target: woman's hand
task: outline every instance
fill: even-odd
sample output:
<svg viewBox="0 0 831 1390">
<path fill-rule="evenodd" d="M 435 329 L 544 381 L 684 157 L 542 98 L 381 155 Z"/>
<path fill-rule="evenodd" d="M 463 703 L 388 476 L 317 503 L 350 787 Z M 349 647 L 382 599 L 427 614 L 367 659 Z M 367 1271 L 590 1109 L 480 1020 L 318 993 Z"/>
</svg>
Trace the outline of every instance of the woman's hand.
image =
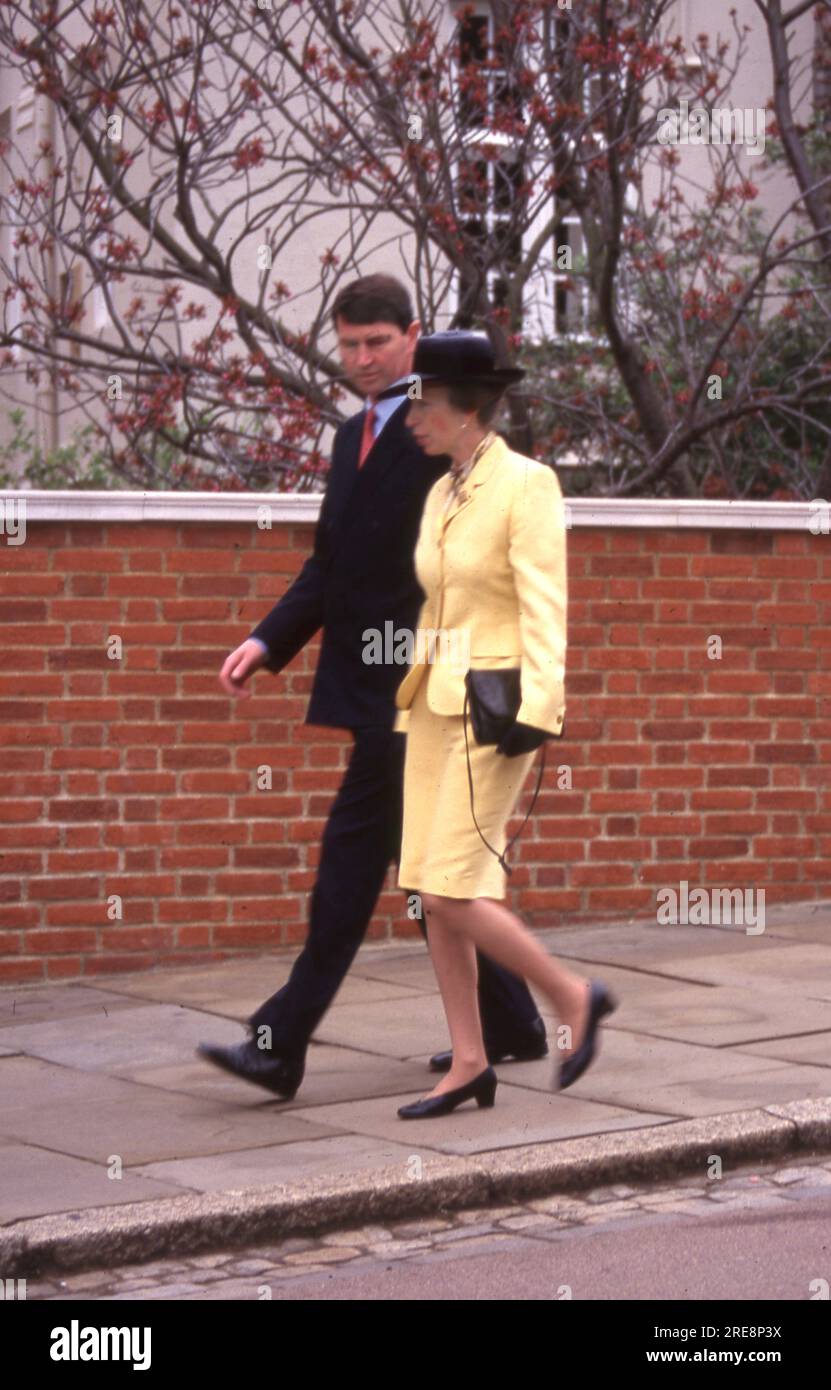
<svg viewBox="0 0 831 1390">
<path fill-rule="evenodd" d="M 510 727 L 497 745 L 497 751 L 509 757 L 516 756 L 535 750 L 547 739 L 552 736 L 547 731 L 515 721 Z"/>
</svg>

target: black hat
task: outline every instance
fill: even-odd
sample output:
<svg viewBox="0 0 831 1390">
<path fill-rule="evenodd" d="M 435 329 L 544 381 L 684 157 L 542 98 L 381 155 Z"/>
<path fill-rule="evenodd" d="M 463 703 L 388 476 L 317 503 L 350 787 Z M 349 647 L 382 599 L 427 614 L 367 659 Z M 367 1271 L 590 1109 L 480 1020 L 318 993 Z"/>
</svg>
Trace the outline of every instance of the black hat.
<svg viewBox="0 0 831 1390">
<path fill-rule="evenodd" d="M 420 337 L 417 343 L 411 371 L 407 379 L 385 389 L 378 394 L 378 400 L 407 393 L 413 377 L 448 385 L 464 382 L 507 386 L 525 377 L 525 371 L 518 368 L 498 368 L 495 363 L 495 353 L 487 336 L 463 330 L 449 330 Z"/>
</svg>

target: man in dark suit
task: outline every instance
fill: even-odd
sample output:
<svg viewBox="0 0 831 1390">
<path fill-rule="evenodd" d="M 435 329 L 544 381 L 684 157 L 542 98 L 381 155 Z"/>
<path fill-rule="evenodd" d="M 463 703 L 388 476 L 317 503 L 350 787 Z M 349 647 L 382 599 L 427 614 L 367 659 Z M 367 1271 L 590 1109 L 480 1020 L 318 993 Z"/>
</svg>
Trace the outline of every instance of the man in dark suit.
<svg viewBox="0 0 831 1390">
<path fill-rule="evenodd" d="M 355 737 L 347 769 L 324 830 L 317 876 L 311 898 L 308 938 L 285 985 L 264 1002 L 250 1019 L 251 1039 L 231 1047 L 202 1043 L 197 1051 L 206 1059 L 285 1098 L 293 1097 L 302 1081 L 309 1039 L 335 996 L 364 937 L 389 866 L 400 854 L 405 734 L 393 730 L 395 693 L 405 669 L 395 662 L 365 662 L 366 631 L 415 630 L 423 595 L 415 574 L 413 558 L 424 501 L 432 485 L 449 468 L 449 459 L 424 455 L 405 426 L 406 397 L 376 402 L 378 392 L 409 375 L 420 328 L 405 287 L 392 277 L 375 274 L 346 286 L 334 301 L 332 315 L 345 374 L 366 397 L 366 407 L 338 428 L 312 553 L 286 594 L 224 663 L 219 680 L 228 693 L 246 697 L 245 681 L 259 666 L 278 674 L 321 628 L 323 640 L 305 723 L 350 729 Z M 544 1025 L 525 983 L 480 954 L 479 997 L 486 1047 L 491 1061 L 544 1057 L 548 1051 Z M 432 1057 L 431 1070 L 448 1070 L 450 1052 Z"/>
</svg>

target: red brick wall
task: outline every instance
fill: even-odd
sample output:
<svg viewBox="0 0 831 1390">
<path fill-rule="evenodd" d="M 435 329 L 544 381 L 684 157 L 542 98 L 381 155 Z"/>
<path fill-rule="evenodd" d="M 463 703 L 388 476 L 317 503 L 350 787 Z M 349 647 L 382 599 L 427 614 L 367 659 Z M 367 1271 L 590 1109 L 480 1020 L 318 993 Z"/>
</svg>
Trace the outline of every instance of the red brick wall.
<svg viewBox="0 0 831 1390">
<path fill-rule="evenodd" d="M 309 647 L 281 677 L 258 674 L 251 700 L 232 701 L 217 686 L 218 667 L 294 577 L 310 545 L 311 525 L 284 525 L 267 532 L 245 523 L 29 523 L 26 544 L 1 546 L 0 611 L 6 657 L 0 677 L 1 730 L 0 981 L 32 981 L 211 959 L 301 941 L 321 830 L 348 749 L 349 735 L 302 725 L 316 651 Z M 548 745 L 551 765 L 509 889 L 515 906 L 537 925 L 552 925 L 590 916 L 654 913 L 656 888 L 679 884 L 765 889 L 767 902 L 831 895 L 831 561 L 827 537 L 797 532 L 574 527 L 569 533 L 570 598 L 566 738 Z M 370 936 L 414 935 L 391 869 Z M 264 762 L 275 767 L 273 791 L 257 791 L 254 770 Z M 114 633 L 124 640 L 122 660 L 108 660 L 105 642 Z M 706 642 L 712 633 L 723 639 L 722 660 L 708 660 Z M 556 766 L 571 765 L 572 790 L 556 788 Z M 107 898 L 123 898 L 123 920 L 108 920 Z"/>
</svg>

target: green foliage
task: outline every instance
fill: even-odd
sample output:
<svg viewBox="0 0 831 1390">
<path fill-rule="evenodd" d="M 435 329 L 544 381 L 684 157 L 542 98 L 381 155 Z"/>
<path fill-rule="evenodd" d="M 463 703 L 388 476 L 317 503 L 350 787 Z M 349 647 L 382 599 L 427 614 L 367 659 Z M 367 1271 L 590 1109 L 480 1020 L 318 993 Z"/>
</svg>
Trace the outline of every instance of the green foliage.
<svg viewBox="0 0 831 1390">
<path fill-rule="evenodd" d="M 24 409 L 17 407 L 7 413 L 13 432 L 8 442 L 0 447 L 0 487 L 9 488 L 103 490 L 121 490 L 130 486 L 113 474 L 109 457 L 105 451 L 95 447 L 94 440 L 99 431 L 91 424 L 76 429 L 71 442 L 44 453 L 36 442 L 34 430 L 26 425 Z"/>
<path fill-rule="evenodd" d="M 272 426 L 258 414 L 249 419 L 247 412 L 238 412 L 235 429 L 253 441 L 245 478 L 231 467 L 189 456 L 184 431 L 175 425 L 166 429 L 172 440 L 146 430 L 140 448 L 136 445 L 113 458 L 107 437 L 92 423 L 76 428 L 69 443 L 45 452 L 37 445 L 34 429 L 27 424 L 24 410 L 20 406 L 8 412 L 11 429 L 9 441 L 0 447 L 0 487 L 16 489 L 95 490 L 138 490 L 257 491 L 290 490 L 297 485 L 297 469 L 291 469 L 273 439 Z M 212 429 L 216 439 L 227 444 L 230 457 L 237 440 L 237 432 L 216 425 L 206 416 L 197 422 L 197 429 L 204 432 Z"/>
</svg>

